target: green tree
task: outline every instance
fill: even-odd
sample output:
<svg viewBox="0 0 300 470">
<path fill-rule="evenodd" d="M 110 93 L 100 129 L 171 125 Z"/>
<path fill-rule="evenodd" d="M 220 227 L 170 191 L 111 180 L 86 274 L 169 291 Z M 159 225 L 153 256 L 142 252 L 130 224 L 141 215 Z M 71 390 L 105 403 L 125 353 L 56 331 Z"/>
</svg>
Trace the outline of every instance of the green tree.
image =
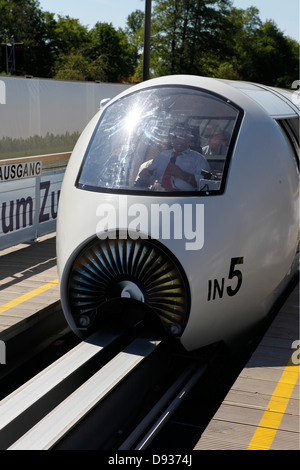
<svg viewBox="0 0 300 470">
<path fill-rule="evenodd" d="M 226 17 L 230 11 L 231 2 L 228 0 L 161 0 L 156 2 L 153 14 L 152 28 L 153 32 L 152 47 L 153 51 L 152 66 L 155 70 L 156 75 L 179 73 L 196 74 L 202 75 L 206 73 L 205 67 L 206 61 L 208 55 L 219 55 L 223 53 L 224 45 L 220 39 L 219 33 L 226 21 Z"/>
<path fill-rule="evenodd" d="M 265 21 L 257 30 L 249 52 L 250 57 L 247 66 L 241 66 L 241 75 L 247 79 L 269 85 L 277 86 L 290 87 L 293 81 L 299 77 L 299 72 L 298 59 L 293 46 L 293 42 L 280 31 L 274 22 L 270 21 Z"/>
<path fill-rule="evenodd" d="M 89 73 L 88 71 L 90 63 L 88 59 L 88 53 L 90 45 L 90 37 L 87 27 L 81 25 L 78 19 L 73 19 L 68 16 L 65 17 L 58 15 L 58 20 L 48 18 L 49 43 L 53 57 L 55 57 L 55 62 L 53 68 L 53 74 L 54 78 L 73 80 L 84 80 L 88 78 Z"/>
<path fill-rule="evenodd" d="M 252 55 L 250 52 L 257 30 L 262 23 L 259 17 L 259 11 L 256 7 L 251 7 L 245 10 L 236 8 L 231 6 L 229 14 L 226 15 L 226 20 L 223 24 L 223 28 L 219 31 L 220 39 L 224 45 L 223 53 L 219 55 L 212 54 L 207 70 L 209 76 L 227 79 L 248 79 L 250 78 L 243 78 L 247 76 L 246 69 L 252 70 Z"/>
<path fill-rule="evenodd" d="M 262 22 L 257 8 L 251 7 L 246 10 L 235 8 L 230 0 L 157 0 L 153 2 L 152 15 L 152 27 L 150 76 L 185 73 L 224 78 L 247 80 L 277 86 L 290 87 L 291 83 L 299 77 L 299 46 L 298 42 L 284 35 L 273 21 Z M 77 20 L 65 15 L 56 17 L 54 13 L 42 11 L 38 0 L 0 0 L 0 42 L 12 41 L 24 43 L 24 68 L 22 72 L 36 76 L 83 80 L 98 80 L 112 82 L 127 80 L 136 81 L 142 79 L 143 44 L 144 38 L 144 11 L 136 10 L 128 16 L 125 31 L 113 28 L 112 24 L 98 22 L 90 31 Z M 5 64 L 0 71 L 5 72 Z"/>
<path fill-rule="evenodd" d="M 136 10 L 129 15 L 128 15 L 126 23 L 125 32 L 126 33 L 129 40 L 134 43 L 136 42 L 136 38 L 140 36 L 140 33 L 144 26 L 144 12 L 140 10 Z"/>
<path fill-rule="evenodd" d="M 59 62 L 56 66 L 56 73 L 54 78 L 58 79 L 69 80 L 74 80 L 83 81 L 86 79 L 88 67 L 89 67 L 89 62 L 85 56 L 80 52 L 75 51 L 68 54 L 61 54 L 59 58 Z"/>
<path fill-rule="evenodd" d="M 55 20 L 48 23 L 49 31 L 49 36 L 51 36 L 51 46 L 53 51 L 57 54 L 65 54 L 71 51 L 75 51 L 82 50 L 88 47 L 89 41 L 89 35 L 87 27 L 81 25 L 78 19 L 74 19 L 67 16 L 62 16 L 58 15 L 58 20 Z"/>
<path fill-rule="evenodd" d="M 82 51 L 77 51 L 73 50 L 71 53 L 65 54 L 61 54 L 59 58 L 59 65 L 55 66 L 57 71 L 54 77 L 55 79 L 71 80 L 86 81 L 84 80 L 97 81 L 101 81 L 105 82 L 108 81 L 106 73 L 108 66 L 105 57 L 99 57 L 94 60 L 89 59 Z"/>
<path fill-rule="evenodd" d="M 52 63 L 51 56 L 51 52 L 47 40 L 47 30 L 44 19 L 44 14 L 39 7 L 39 2 L 35 0 L 0 0 L 0 39 L 1 43 L 11 41 L 24 43 L 24 73 L 40 76 L 49 76 L 51 72 L 51 67 Z"/>
<path fill-rule="evenodd" d="M 232 78 L 230 74 L 234 75 L 238 78 L 268 85 L 290 87 L 291 83 L 299 76 L 299 63 L 298 59 L 299 49 L 299 44 L 295 41 L 287 37 L 281 32 L 273 21 L 262 22 L 259 17 L 259 10 L 253 7 L 251 7 L 246 10 L 232 8 L 231 13 L 227 19 L 231 36 L 226 39 L 229 46 L 227 55 L 224 62 L 215 70 L 215 76 L 220 76 L 220 72 L 225 72 L 223 78 Z M 230 64 L 228 70 L 228 76 L 226 73 L 225 63 Z"/>
<path fill-rule="evenodd" d="M 290 87 L 291 83 L 299 77 L 299 44 L 284 35 L 272 21 L 261 22 L 258 8 L 252 7 L 245 10 L 234 8 L 230 0 L 157 0 L 153 11 L 152 28 L 152 48 L 151 67 L 155 75 L 160 75 L 184 73 L 231 79 L 247 80 L 275 86 Z"/>
<path fill-rule="evenodd" d="M 90 31 L 91 45 L 89 52 L 90 57 L 93 61 L 97 59 L 101 61 L 102 64 L 106 64 L 105 73 L 109 82 L 118 82 L 129 76 L 133 73 L 136 59 L 134 51 L 128 42 L 126 35 L 121 29 L 117 31 L 111 24 L 98 22 Z"/>
<path fill-rule="evenodd" d="M 144 37 L 144 19 L 145 15 L 143 11 L 139 10 L 136 10 L 128 16 L 125 29 L 125 33 L 127 37 L 129 43 L 132 49 L 132 54 L 134 59 L 135 67 L 134 75 L 129 79 L 134 82 L 138 82 L 142 81 L 143 73 L 143 59 Z"/>
</svg>

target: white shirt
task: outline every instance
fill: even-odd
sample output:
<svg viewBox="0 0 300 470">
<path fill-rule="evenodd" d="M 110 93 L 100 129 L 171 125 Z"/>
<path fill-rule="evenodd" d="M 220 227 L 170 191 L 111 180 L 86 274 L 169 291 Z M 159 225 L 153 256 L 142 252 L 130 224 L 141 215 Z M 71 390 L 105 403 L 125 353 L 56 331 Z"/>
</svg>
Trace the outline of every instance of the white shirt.
<svg viewBox="0 0 300 470">
<path fill-rule="evenodd" d="M 187 149 L 178 156 L 176 158 L 176 165 L 185 171 L 194 175 L 197 181 L 201 176 L 201 170 L 211 171 L 209 165 L 205 158 L 199 153 L 191 149 Z M 170 149 L 162 152 L 154 158 L 153 162 L 148 167 L 148 169 L 156 180 L 161 184 L 165 172 L 170 160 L 174 153 L 174 150 Z M 192 191 L 196 189 L 194 186 L 181 179 L 171 176 L 171 183 L 174 190 L 185 191 Z"/>
</svg>

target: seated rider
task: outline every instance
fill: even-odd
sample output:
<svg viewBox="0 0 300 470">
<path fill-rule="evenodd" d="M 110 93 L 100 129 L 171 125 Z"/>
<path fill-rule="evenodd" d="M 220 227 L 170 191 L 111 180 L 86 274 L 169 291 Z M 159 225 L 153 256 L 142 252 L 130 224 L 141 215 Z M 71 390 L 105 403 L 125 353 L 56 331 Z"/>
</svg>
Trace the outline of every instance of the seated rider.
<svg viewBox="0 0 300 470">
<path fill-rule="evenodd" d="M 210 171 L 209 165 L 205 158 L 199 153 L 190 149 L 191 134 L 188 127 L 185 123 L 176 123 L 170 130 L 172 148 L 161 152 L 148 164 L 142 166 L 136 181 L 136 185 L 150 187 L 155 190 L 178 191 L 189 191 L 196 190 L 199 178 L 204 178 L 201 175 L 202 170 Z"/>
<path fill-rule="evenodd" d="M 228 148 L 228 143 L 227 143 L 230 139 L 229 134 L 217 127 L 214 130 L 211 126 L 207 126 L 205 134 L 205 138 L 207 139 L 208 145 L 204 146 L 202 150 L 203 155 L 207 156 L 214 155 L 226 155 Z"/>
</svg>

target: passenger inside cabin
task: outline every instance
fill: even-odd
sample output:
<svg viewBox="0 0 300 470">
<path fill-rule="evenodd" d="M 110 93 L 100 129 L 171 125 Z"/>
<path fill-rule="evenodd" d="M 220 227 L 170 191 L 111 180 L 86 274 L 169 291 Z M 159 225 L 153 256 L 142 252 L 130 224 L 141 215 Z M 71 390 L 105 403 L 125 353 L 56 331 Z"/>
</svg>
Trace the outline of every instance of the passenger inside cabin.
<svg viewBox="0 0 300 470">
<path fill-rule="evenodd" d="M 191 149 L 190 146 L 193 136 L 187 124 L 183 123 L 176 123 L 170 130 L 171 148 L 160 153 L 148 164 L 143 164 L 140 169 L 135 185 L 150 187 L 150 189 L 164 191 L 192 191 L 197 189 L 197 182 L 200 177 L 203 170 L 210 172 L 210 167 L 203 155 L 196 151 Z"/>
<path fill-rule="evenodd" d="M 202 152 L 204 156 L 217 155 L 226 155 L 227 153 L 229 141 L 229 134 L 225 131 L 223 131 L 218 127 L 214 129 L 212 126 L 207 126 L 205 130 L 204 136 L 209 144 L 203 147 Z"/>
</svg>

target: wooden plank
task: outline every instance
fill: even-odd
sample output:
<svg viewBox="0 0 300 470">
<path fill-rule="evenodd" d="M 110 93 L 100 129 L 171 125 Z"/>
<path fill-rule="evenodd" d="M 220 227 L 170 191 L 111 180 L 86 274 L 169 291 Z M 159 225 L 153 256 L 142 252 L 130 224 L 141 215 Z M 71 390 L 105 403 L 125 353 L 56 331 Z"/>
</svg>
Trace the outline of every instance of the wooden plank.
<svg viewBox="0 0 300 470">
<path fill-rule="evenodd" d="M 35 156 L 22 157 L 13 159 L 6 159 L 1 161 L 0 164 L 5 164 L 20 163 L 33 161 L 37 161 L 41 160 L 43 162 L 62 160 L 69 159 L 71 155 L 72 152 L 64 152 L 62 153 L 50 154 Z"/>
<path fill-rule="evenodd" d="M 257 427 L 248 424 L 244 424 L 225 421 L 213 420 L 196 445 L 194 450 L 247 450 L 250 441 Z M 299 450 L 299 433 L 297 432 L 278 430 L 270 450 Z"/>
<path fill-rule="evenodd" d="M 250 426 L 236 423 L 232 423 L 224 421 L 213 420 L 196 445 L 194 450 L 247 450 L 247 444 L 250 440 L 255 428 Z"/>
<path fill-rule="evenodd" d="M 300 390 L 298 373 L 299 367 L 294 368 L 289 361 L 293 352 L 292 345 L 299 333 L 299 295 L 297 286 L 292 293 L 272 324 L 251 358 L 235 382 L 195 447 L 195 450 L 229 450 L 246 450 L 260 425 L 264 416 L 264 423 L 270 427 L 271 437 L 264 442 L 264 431 L 257 437 L 263 441 L 256 441 L 257 448 L 266 448 L 284 450 L 300 450 L 299 438 Z M 293 388 L 290 398 L 288 388 L 290 383 Z M 269 431 L 266 427 L 266 436 Z"/>
<path fill-rule="evenodd" d="M 41 237 L 40 243 L 26 244 L 21 244 L 14 247 L 10 247 L 0 252 L 1 273 L 0 274 L 0 331 L 2 332 L 11 326 L 15 326 L 17 322 L 21 322 L 56 301 L 60 299 L 59 289 L 59 285 L 54 285 L 48 290 L 40 293 L 36 290 L 46 285 L 57 279 L 56 254 L 56 240 L 55 233 Z M 22 296 L 35 293 L 35 291 L 39 293 L 31 298 L 23 299 Z M 14 301 L 18 302 L 19 300 L 23 302 L 18 305 L 9 305 Z"/>
<path fill-rule="evenodd" d="M 17 322 L 22 320 L 23 319 L 21 315 L 20 315 L 14 314 L 16 315 L 1 315 L 0 320 L 1 331 L 2 331 L 12 324 L 14 324 Z"/>
<path fill-rule="evenodd" d="M 299 431 L 297 432 L 288 432 L 279 430 L 276 434 L 276 435 L 274 439 L 270 448 L 270 450 L 299 450 L 300 448 L 299 435 Z"/>
<path fill-rule="evenodd" d="M 223 403 L 227 405 L 238 406 L 252 408 L 256 408 L 257 410 L 264 411 L 268 404 L 270 399 L 270 395 L 251 391 L 237 391 L 232 389 L 225 399 Z M 289 402 L 287 412 L 295 416 L 299 416 L 299 397 L 297 400 L 297 394 L 299 391 L 299 386 L 295 388 L 292 397 Z M 215 416 L 218 416 L 218 412 L 217 412 Z"/>
<path fill-rule="evenodd" d="M 263 409 L 257 409 L 256 407 L 252 407 L 240 406 L 236 404 L 229 405 L 224 402 L 215 416 L 215 419 L 221 421 L 225 421 L 233 423 L 244 424 L 252 426 L 258 426 L 261 419 L 265 410 Z M 284 419 L 282 419 L 279 425 L 278 429 L 289 431 L 298 432 L 299 430 L 299 413 L 295 414 L 297 415 L 286 414 Z M 274 420 L 278 413 L 274 410 Z M 269 421 L 272 422 L 272 416 Z M 272 411 L 269 412 L 272 414 Z"/>
</svg>

